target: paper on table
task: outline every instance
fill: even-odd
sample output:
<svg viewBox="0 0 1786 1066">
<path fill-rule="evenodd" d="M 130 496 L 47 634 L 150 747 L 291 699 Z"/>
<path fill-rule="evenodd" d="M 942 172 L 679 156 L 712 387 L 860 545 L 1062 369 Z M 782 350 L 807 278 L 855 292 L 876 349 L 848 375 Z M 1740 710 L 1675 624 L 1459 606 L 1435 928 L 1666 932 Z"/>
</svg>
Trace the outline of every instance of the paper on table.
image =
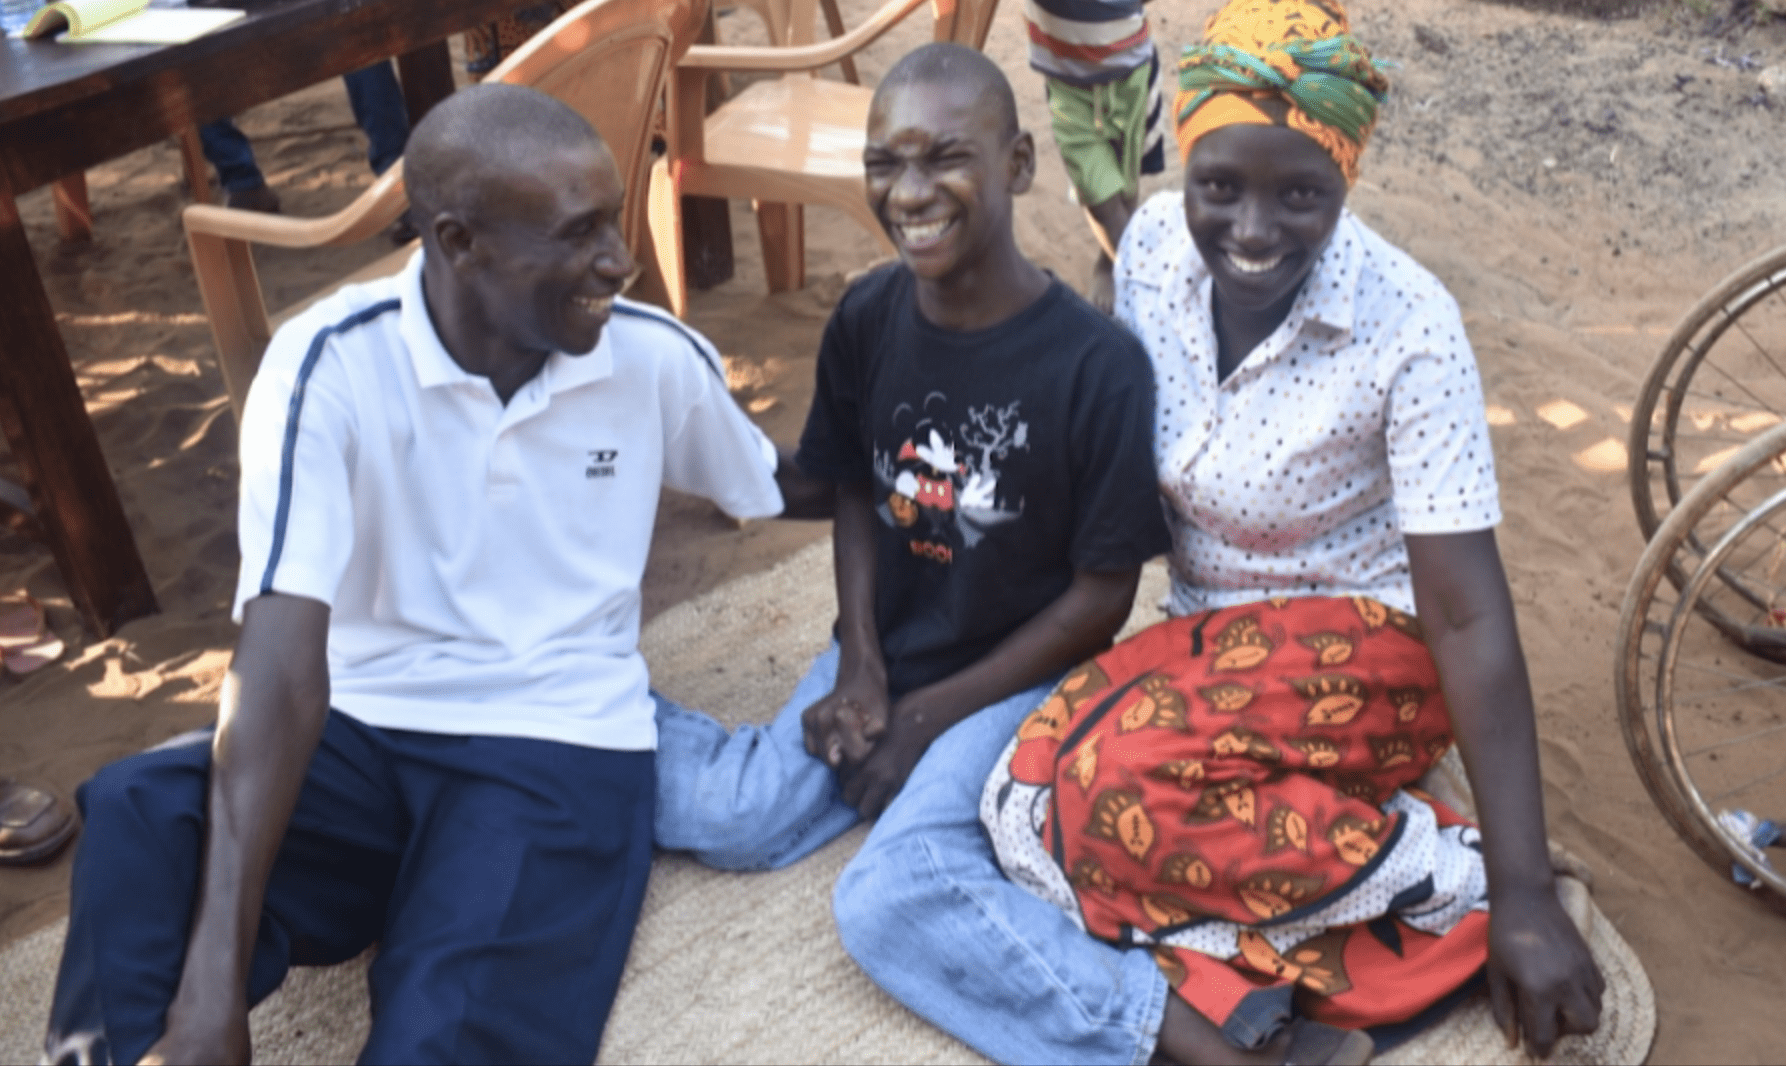
<svg viewBox="0 0 1786 1066">
<path fill-rule="evenodd" d="M 39 10 L 22 32 L 28 38 L 40 38 L 59 34 L 57 39 L 65 43 L 119 43 L 168 44 L 188 41 L 243 17 L 246 12 L 232 9 L 188 9 L 184 7 L 150 7 L 150 0 L 57 0 Z"/>
<path fill-rule="evenodd" d="M 162 9 L 150 8 L 130 18 L 94 29 L 78 37 L 65 34 L 57 39 L 65 43 L 175 44 L 192 40 L 245 16 L 245 10 L 217 8 L 191 9 Z"/>
</svg>

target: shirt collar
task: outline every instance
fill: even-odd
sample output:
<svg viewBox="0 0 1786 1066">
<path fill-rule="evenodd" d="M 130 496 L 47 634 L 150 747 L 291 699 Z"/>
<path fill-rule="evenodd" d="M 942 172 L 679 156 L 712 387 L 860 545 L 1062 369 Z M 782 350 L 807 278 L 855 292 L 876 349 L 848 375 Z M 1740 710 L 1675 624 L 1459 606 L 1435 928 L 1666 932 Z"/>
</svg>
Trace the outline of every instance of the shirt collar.
<svg viewBox="0 0 1786 1066">
<path fill-rule="evenodd" d="M 400 273 L 400 332 L 410 355 L 419 386 L 425 388 L 468 382 L 474 378 L 454 361 L 441 342 L 430 317 L 424 293 L 422 278 L 424 252 L 418 248 Z"/>
<path fill-rule="evenodd" d="M 1358 222 L 1349 210 L 1343 210 L 1335 229 L 1292 308 L 1290 318 L 1322 324 L 1336 335 L 1349 335 L 1354 328 L 1357 287 L 1362 267 L 1362 253 Z"/>
<path fill-rule="evenodd" d="M 1362 245 L 1357 218 L 1348 210 L 1343 210 L 1334 231 L 1286 319 L 1298 326 L 1315 321 L 1337 335 L 1350 334 L 1354 326 L 1357 286 L 1362 267 Z M 1207 314 L 1211 276 L 1189 233 L 1181 211 L 1172 212 L 1170 236 L 1159 247 L 1159 263 L 1124 263 L 1125 282 L 1190 294 L 1193 305 L 1200 305 Z"/>
<path fill-rule="evenodd" d="M 601 330 L 596 347 L 585 355 L 573 356 L 560 352 L 554 352 L 543 367 L 540 375 L 550 396 L 609 377 L 613 374 L 613 334 L 618 325 L 619 315 L 618 310 L 612 310 L 608 321 Z"/>
<path fill-rule="evenodd" d="M 400 331 L 408 349 L 419 386 L 425 388 L 487 380 L 463 369 L 445 349 L 431 320 L 424 293 L 422 275 L 424 252 L 418 249 L 400 273 Z M 613 368 L 612 335 L 618 316 L 614 314 L 602 330 L 596 348 L 584 356 L 570 356 L 558 351 L 550 355 L 537 378 L 523 389 L 543 384 L 547 396 L 612 376 Z"/>
</svg>

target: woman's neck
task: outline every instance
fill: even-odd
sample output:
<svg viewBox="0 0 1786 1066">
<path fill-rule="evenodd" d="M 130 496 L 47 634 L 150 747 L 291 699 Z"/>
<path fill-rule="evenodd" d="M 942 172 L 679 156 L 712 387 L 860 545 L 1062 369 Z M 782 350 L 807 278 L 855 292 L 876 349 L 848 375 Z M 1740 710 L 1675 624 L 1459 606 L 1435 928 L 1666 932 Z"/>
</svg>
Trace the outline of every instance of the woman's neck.
<svg viewBox="0 0 1786 1066">
<path fill-rule="evenodd" d="M 1288 316 L 1301 287 L 1270 306 L 1262 309 L 1237 309 L 1226 303 L 1218 288 L 1212 292 L 1212 313 L 1218 346 L 1217 357 L 1218 382 L 1223 382 L 1242 364 L 1250 353 L 1276 330 Z"/>
</svg>

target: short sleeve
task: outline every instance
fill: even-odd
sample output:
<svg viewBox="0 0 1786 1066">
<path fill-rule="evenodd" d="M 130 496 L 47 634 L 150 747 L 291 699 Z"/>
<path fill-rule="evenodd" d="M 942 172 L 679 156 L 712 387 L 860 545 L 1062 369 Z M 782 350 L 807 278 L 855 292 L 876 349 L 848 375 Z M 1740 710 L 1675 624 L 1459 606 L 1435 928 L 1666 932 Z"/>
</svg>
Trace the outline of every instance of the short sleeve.
<svg viewBox="0 0 1786 1066">
<path fill-rule="evenodd" d="M 1086 358 L 1073 400 L 1070 429 L 1074 518 L 1070 557 L 1074 570 L 1094 572 L 1132 569 L 1171 548 L 1153 464 L 1153 376 L 1146 354 L 1132 338 L 1113 329 L 1109 338 L 1098 343 Z"/>
<path fill-rule="evenodd" d="M 1157 290 L 1183 252 L 1182 245 L 1186 239 L 1182 219 L 1182 198 L 1164 191 L 1148 199 L 1132 217 L 1122 235 L 1113 269 L 1114 305 L 1112 316 L 1138 336 L 1145 336 L 1149 324 L 1140 320 L 1139 305 L 1145 301 L 1140 290 Z"/>
<path fill-rule="evenodd" d="M 854 302 L 846 295 L 826 325 L 818 356 L 814 396 L 795 460 L 801 471 L 812 478 L 839 483 L 868 481 L 872 475 L 872 461 L 864 427 L 866 352 L 861 350 L 850 320 Z"/>
<path fill-rule="evenodd" d="M 722 365 L 711 347 L 667 361 L 660 399 L 664 406 L 664 483 L 670 488 L 709 499 L 734 518 L 746 519 L 772 517 L 782 512 L 783 501 L 773 476 L 777 462 L 774 444 L 736 405 L 716 367 Z"/>
<path fill-rule="evenodd" d="M 341 366 L 326 336 L 305 328 L 307 315 L 282 328 L 272 341 L 245 405 L 240 433 L 240 484 L 237 532 L 242 561 L 232 616 L 239 622 L 247 600 L 272 592 L 307 597 L 332 606 L 354 545 L 354 520 L 350 474 L 356 443 L 352 402 Z"/>
<path fill-rule="evenodd" d="M 1445 294 L 1430 295 L 1390 341 L 1392 347 L 1408 353 L 1389 385 L 1385 433 L 1398 525 L 1403 534 L 1437 534 L 1471 532 L 1492 528 L 1501 521 L 1497 482 L 1478 369 L 1454 302 Z"/>
</svg>

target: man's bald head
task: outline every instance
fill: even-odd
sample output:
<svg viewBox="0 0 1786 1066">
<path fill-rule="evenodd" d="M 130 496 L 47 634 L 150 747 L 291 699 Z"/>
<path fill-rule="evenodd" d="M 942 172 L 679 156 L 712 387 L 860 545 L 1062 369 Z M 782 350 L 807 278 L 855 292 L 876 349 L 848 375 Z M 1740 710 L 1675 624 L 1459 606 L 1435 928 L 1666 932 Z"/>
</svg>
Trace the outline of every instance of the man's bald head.
<svg viewBox="0 0 1786 1066">
<path fill-rule="evenodd" d="M 424 235 L 423 282 L 429 313 L 449 353 L 468 372 L 489 377 L 503 400 L 539 370 L 549 353 L 586 354 L 595 349 L 613 303 L 635 266 L 623 230 L 626 190 L 611 155 L 587 120 L 563 103 L 531 89 L 499 84 L 465 88 L 436 106 L 412 134 L 405 166 L 414 222 Z"/>
<path fill-rule="evenodd" d="M 489 179 L 533 173 L 541 156 L 585 149 L 604 155 L 607 151 L 597 131 L 583 116 L 556 98 L 526 87 L 503 84 L 481 84 L 459 90 L 434 107 L 410 135 L 405 154 L 405 184 L 418 227 L 432 241 L 431 223 L 443 210 L 470 220 L 479 216 L 483 190 Z"/>
<path fill-rule="evenodd" d="M 1003 71 L 980 51 L 956 43 L 938 42 L 925 45 L 905 55 L 884 76 L 875 92 L 874 103 L 877 107 L 891 92 L 912 85 L 960 86 L 970 89 L 982 107 L 992 112 L 1007 139 L 1015 137 L 1020 130 L 1014 93 Z"/>
</svg>

